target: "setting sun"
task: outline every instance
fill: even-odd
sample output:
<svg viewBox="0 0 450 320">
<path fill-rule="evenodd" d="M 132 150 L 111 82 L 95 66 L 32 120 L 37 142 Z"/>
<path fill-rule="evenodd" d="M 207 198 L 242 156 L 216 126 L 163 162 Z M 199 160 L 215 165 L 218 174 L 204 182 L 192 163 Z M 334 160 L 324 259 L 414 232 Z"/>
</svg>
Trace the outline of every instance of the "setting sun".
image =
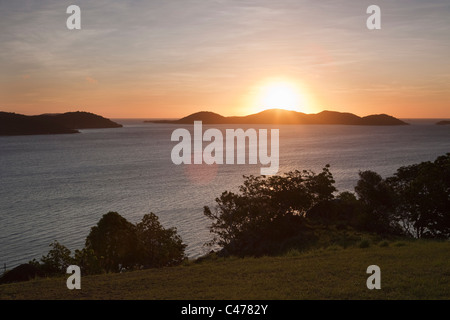
<svg viewBox="0 0 450 320">
<path fill-rule="evenodd" d="M 305 103 L 304 98 L 299 87 L 295 84 L 287 81 L 269 81 L 259 87 L 256 99 L 256 103 L 258 111 L 261 111 L 274 108 L 297 111 L 301 111 L 305 107 Z"/>
</svg>

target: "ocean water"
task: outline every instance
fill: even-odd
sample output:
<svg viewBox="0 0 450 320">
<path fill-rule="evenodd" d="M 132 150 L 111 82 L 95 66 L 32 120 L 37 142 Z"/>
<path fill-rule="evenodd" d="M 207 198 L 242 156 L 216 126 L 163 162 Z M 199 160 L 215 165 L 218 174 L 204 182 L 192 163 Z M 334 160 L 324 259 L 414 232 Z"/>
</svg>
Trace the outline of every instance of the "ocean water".
<svg viewBox="0 0 450 320">
<path fill-rule="evenodd" d="M 171 160 L 171 151 L 176 143 L 170 141 L 171 135 L 177 126 L 165 124 L 145 124 L 140 120 L 118 120 L 125 128 L 94 130 L 83 130 L 80 134 L 64 135 L 0 137 L 0 263 L 10 268 L 46 254 L 52 241 L 57 240 L 72 250 L 81 249 L 90 230 L 104 214 L 110 211 L 116 211 L 133 223 L 140 221 L 143 215 L 150 212 L 157 214 L 165 227 L 176 227 L 187 246 L 187 254 L 191 257 L 197 257 L 209 251 L 202 245 L 212 238 L 208 229 L 210 222 L 203 214 L 203 205 L 214 205 L 214 200 L 225 190 L 236 190 L 243 181 L 243 175 L 259 175 L 261 165 L 175 166 Z M 434 121 L 409 121 L 412 126 L 381 127 L 325 125 L 289 126 L 261 126 L 252 128 L 280 128 L 280 173 L 298 169 L 310 169 L 319 172 L 324 165 L 329 163 L 339 191 L 352 190 L 357 181 L 359 170 L 373 170 L 385 177 L 391 175 L 401 166 L 431 160 L 450 151 L 450 126 L 433 126 Z M 229 125 L 219 125 L 220 129 L 244 127 Z"/>
</svg>

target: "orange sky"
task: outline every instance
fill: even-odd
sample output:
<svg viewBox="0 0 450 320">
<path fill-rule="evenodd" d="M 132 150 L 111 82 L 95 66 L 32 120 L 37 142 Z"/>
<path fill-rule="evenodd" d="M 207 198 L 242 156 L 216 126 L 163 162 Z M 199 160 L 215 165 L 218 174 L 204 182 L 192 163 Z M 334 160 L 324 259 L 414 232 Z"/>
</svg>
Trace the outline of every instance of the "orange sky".
<svg viewBox="0 0 450 320">
<path fill-rule="evenodd" d="M 450 10 L 449 1 L 377 1 L 382 10 L 382 30 L 371 31 L 366 28 L 368 2 L 337 1 L 310 2 L 300 1 L 213 1 L 175 0 L 160 2 L 137 2 L 80 1 L 82 16 L 82 30 L 70 31 L 65 27 L 66 7 L 72 3 L 45 1 L 19 1 L 0 3 L 1 53 L 0 110 L 28 114 L 63 112 L 79 110 L 93 112 L 111 118 L 177 118 L 199 111 L 213 111 L 226 116 L 250 114 L 264 109 L 262 95 L 275 83 L 284 83 L 295 88 L 298 105 L 288 107 L 308 114 L 327 110 L 351 112 L 360 116 L 385 113 L 401 118 L 450 118 L 450 47 L 448 18 Z M 285 107 L 280 104 L 266 107 Z"/>
</svg>

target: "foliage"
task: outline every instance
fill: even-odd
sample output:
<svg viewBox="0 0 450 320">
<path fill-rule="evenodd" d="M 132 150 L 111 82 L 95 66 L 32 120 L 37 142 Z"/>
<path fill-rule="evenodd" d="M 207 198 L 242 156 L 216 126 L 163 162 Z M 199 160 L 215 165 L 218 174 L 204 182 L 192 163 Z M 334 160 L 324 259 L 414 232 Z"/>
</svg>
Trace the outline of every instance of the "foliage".
<svg viewBox="0 0 450 320">
<path fill-rule="evenodd" d="M 100 264 L 103 269 L 108 272 L 117 272 L 124 268 L 132 268 L 137 262 L 137 248 L 138 242 L 135 230 L 135 226 L 129 222 L 124 218 L 115 212 L 110 212 L 101 218 L 97 225 L 91 228 L 90 232 L 86 239 L 86 243 L 85 247 L 92 250 L 97 258 L 100 260 Z"/>
<path fill-rule="evenodd" d="M 366 248 L 370 247 L 370 241 L 367 239 L 363 239 L 359 244 L 359 248 Z"/>
<path fill-rule="evenodd" d="M 169 266 L 180 264 L 185 258 L 184 251 L 186 247 L 181 238 L 177 233 L 177 229 L 175 228 L 164 229 L 160 223 L 158 217 L 153 213 L 145 214 L 141 222 L 136 225 L 136 231 L 139 243 L 140 255 L 140 263 L 142 263 L 145 268 Z"/>
<path fill-rule="evenodd" d="M 71 251 L 67 248 L 59 243 L 58 241 L 54 241 L 54 242 L 50 244 L 51 249 L 46 256 L 41 257 L 41 261 L 40 268 L 44 274 L 48 275 L 57 274 L 65 274 L 67 267 L 73 264 L 75 260 L 71 256 Z M 37 265 L 35 261 L 33 264 Z"/>
<path fill-rule="evenodd" d="M 407 236 L 419 238 L 450 238 L 450 153 L 438 158 L 433 162 L 427 162 L 399 168 L 394 176 L 384 179 L 377 172 L 365 171 L 359 173 L 359 180 L 355 188 L 355 194 L 346 191 L 335 196 L 334 181 L 328 165 L 317 175 L 310 171 L 293 171 L 281 176 L 264 177 L 244 176 L 245 180 L 238 193 L 226 191 L 216 200 L 216 206 L 212 209 L 205 207 L 204 214 L 213 221 L 209 230 L 215 237 L 207 244 L 222 246 L 221 255 L 260 255 L 284 252 L 290 249 L 303 249 L 325 235 L 319 231 L 322 226 L 345 230 L 349 228 L 362 232 L 376 234 L 382 237 L 391 236 Z"/>
<path fill-rule="evenodd" d="M 311 221 L 327 226 L 334 225 L 340 228 L 352 227 L 356 229 L 361 229 L 362 222 L 363 218 L 360 213 L 362 210 L 362 206 L 353 193 L 347 192 L 342 192 L 336 196 L 333 200 L 323 201 L 319 203 L 308 211 L 307 218 Z"/>
<path fill-rule="evenodd" d="M 355 190 L 363 207 L 363 220 L 362 229 L 382 234 L 389 233 L 405 233 L 411 237 L 422 238 L 450 238 L 450 154 L 438 158 L 433 162 L 424 162 L 399 168 L 393 176 L 384 179 L 376 173 L 371 171 L 361 172 L 359 180 Z"/>
<path fill-rule="evenodd" d="M 175 228 L 166 229 L 161 225 L 157 216 L 152 213 L 145 215 L 140 223 L 134 225 L 115 212 L 109 212 L 100 219 L 96 226 L 92 227 L 90 232 L 86 239 L 84 249 L 76 250 L 73 257 L 68 249 L 56 241 L 50 245 L 52 248 L 47 255 L 42 257 L 41 261 L 33 260 L 28 263 L 43 271 L 46 275 L 65 274 L 68 265 L 78 265 L 84 275 L 91 274 L 98 274 L 104 272 L 117 272 L 125 270 L 171 266 L 181 264 L 185 258 L 185 250 L 186 246 L 182 241 Z"/>
<path fill-rule="evenodd" d="M 239 194 L 226 191 L 216 200 L 217 206 L 212 210 L 208 207 L 204 207 L 204 214 L 213 221 L 210 230 L 215 236 L 209 244 L 222 246 L 228 254 L 252 254 L 259 255 L 278 252 L 303 244 L 314 239 L 313 234 L 305 222 L 305 218 L 310 210 L 320 203 L 330 201 L 334 198 L 333 193 L 336 190 L 333 185 L 334 181 L 328 164 L 319 175 L 309 171 L 290 171 L 283 176 L 259 177 L 251 176 L 245 177 L 244 183 L 239 189 Z"/>
<path fill-rule="evenodd" d="M 75 250 L 74 256 L 75 264 L 80 267 L 84 275 L 93 274 L 98 274 L 103 272 L 104 270 L 101 264 L 100 260 L 96 255 L 93 249 L 88 248 L 84 248 L 80 250 Z"/>
<path fill-rule="evenodd" d="M 359 173 L 360 178 L 355 188 L 356 193 L 362 206 L 361 217 L 361 223 L 360 227 L 364 230 L 381 234 L 387 234 L 395 232 L 397 228 L 397 224 L 394 217 L 394 193 L 390 186 L 378 173 L 371 171 L 365 171 Z"/>
<path fill-rule="evenodd" d="M 433 162 L 427 162 L 399 168 L 394 176 L 386 180 L 394 191 L 396 198 L 395 214 L 405 230 L 415 237 L 420 238 L 424 237 L 433 238 L 450 238 L 450 152 L 444 156 L 439 157 Z"/>
</svg>

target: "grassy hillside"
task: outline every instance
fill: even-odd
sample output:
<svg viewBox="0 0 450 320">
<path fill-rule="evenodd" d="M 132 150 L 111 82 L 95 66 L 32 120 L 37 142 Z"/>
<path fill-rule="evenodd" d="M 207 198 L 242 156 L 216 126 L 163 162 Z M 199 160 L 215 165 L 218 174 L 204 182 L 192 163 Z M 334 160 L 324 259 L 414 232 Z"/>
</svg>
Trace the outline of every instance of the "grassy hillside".
<svg viewBox="0 0 450 320">
<path fill-rule="evenodd" d="M 379 244 L 371 245 L 367 248 L 354 247 L 345 249 L 336 246 L 304 253 L 293 251 L 282 257 L 244 258 L 217 258 L 195 263 L 191 262 L 179 267 L 82 277 L 82 289 L 78 291 L 69 291 L 65 286 L 66 277 L 34 280 L 30 282 L 4 285 L 0 286 L 0 299 L 181 299 L 185 300 L 206 299 L 287 299 L 291 300 L 302 299 L 450 299 L 450 242 L 421 241 L 407 242 L 397 242 L 384 246 Z M 382 290 L 371 291 L 366 288 L 367 275 L 366 270 L 368 266 L 373 264 L 380 265 L 381 273 Z"/>
</svg>

